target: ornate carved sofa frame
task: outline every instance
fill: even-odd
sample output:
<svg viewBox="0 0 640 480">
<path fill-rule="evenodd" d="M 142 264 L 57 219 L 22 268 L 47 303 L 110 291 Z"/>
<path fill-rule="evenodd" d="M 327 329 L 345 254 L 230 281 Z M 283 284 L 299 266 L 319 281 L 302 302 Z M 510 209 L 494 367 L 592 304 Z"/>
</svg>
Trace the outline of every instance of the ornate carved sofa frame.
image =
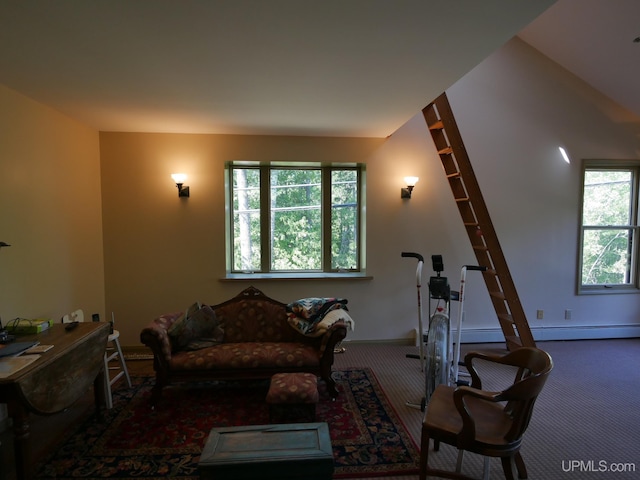
<svg viewBox="0 0 640 480">
<path fill-rule="evenodd" d="M 140 338 L 142 343 L 150 348 L 153 353 L 156 378 L 151 401 L 154 406 L 160 400 L 163 388 L 174 381 L 255 379 L 269 378 L 279 372 L 309 372 L 321 377 L 326 383 L 329 394 L 335 398 L 338 394 L 335 383 L 331 375 L 336 345 L 346 337 L 347 327 L 344 322 L 340 321 L 331 326 L 322 336 L 316 337 L 305 336 L 288 324 L 286 304 L 270 298 L 254 287 L 249 287 L 232 299 L 210 307 L 215 314 L 214 322 L 218 322 L 224 333 L 221 343 L 194 350 L 184 350 L 177 348 L 174 336 L 169 334 L 170 327 L 184 314 L 180 312 L 162 315 L 154 320 L 141 331 Z"/>
</svg>

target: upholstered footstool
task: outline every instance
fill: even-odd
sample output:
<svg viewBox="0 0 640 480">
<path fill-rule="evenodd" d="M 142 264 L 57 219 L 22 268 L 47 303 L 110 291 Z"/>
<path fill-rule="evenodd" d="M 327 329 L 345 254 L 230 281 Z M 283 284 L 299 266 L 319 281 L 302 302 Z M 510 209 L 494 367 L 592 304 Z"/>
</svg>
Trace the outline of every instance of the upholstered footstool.
<svg viewBox="0 0 640 480">
<path fill-rule="evenodd" d="M 271 378 L 270 387 L 266 399 L 270 409 L 270 423 L 309 422 L 315 422 L 316 406 L 319 399 L 316 376 L 309 373 L 278 373 Z"/>
</svg>

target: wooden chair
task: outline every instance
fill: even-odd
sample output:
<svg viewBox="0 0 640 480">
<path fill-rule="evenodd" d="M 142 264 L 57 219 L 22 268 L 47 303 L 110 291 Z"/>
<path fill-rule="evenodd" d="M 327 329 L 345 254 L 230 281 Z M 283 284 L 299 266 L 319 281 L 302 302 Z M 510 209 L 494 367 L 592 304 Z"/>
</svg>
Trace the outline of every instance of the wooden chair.
<svg viewBox="0 0 640 480">
<path fill-rule="evenodd" d="M 485 456 L 484 475 L 488 478 L 490 457 L 500 457 L 506 480 L 513 480 L 512 460 L 515 462 L 519 478 L 527 478 L 526 467 L 519 451 L 524 433 L 529 423 L 535 402 L 544 385 L 553 365 L 550 355 L 540 349 L 524 347 L 502 356 L 470 352 L 465 357 L 465 363 L 472 379 L 472 385 L 456 387 L 439 385 L 430 399 L 422 426 L 420 472 L 420 480 L 425 480 L 428 475 L 456 479 L 470 479 L 461 473 L 463 454 L 465 450 Z M 482 383 L 474 364 L 475 359 L 511 366 L 517 370 L 513 384 L 502 391 L 495 392 L 482 390 Z M 456 472 L 428 468 L 429 439 L 434 439 L 434 451 L 438 451 L 440 441 L 453 446 L 459 450 Z"/>
</svg>

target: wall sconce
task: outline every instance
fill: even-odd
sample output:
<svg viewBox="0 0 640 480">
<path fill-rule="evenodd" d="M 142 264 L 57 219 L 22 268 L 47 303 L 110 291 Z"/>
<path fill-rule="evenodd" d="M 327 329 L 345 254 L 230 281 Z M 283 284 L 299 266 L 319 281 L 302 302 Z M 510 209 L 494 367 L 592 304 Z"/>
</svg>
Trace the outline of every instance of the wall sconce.
<svg viewBox="0 0 640 480">
<path fill-rule="evenodd" d="M 419 181 L 419 177 L 413 176 L 406 176 L 408 177 L 404 177 L 404 180 L 407 185 L 407 187 L 405 187 L 401 188 L 401 198 L 411 199 L 412 191 L 415 186 L 415 184 Z"/>
<path fill-rule="evenodd" d="M 187 178 L 187 175 L 182 173 L 175 173 L 170 175 L 175 182 L 178 189 L 179 197 L 190 197 L 189 186 L 183 186 L 184 182 Z"/>
</svg>

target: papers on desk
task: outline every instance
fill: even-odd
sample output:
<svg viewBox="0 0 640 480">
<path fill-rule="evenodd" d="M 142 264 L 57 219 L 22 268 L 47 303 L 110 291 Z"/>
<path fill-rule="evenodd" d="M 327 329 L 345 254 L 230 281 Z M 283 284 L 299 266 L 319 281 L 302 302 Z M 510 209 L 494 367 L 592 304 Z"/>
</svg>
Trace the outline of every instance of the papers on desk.
<svg viewBox="0 0 640 480">
<path fill-rule="evenodd" d="M 17 355 L 39 344 L 39 341 L 24 341 L 22 342 L 14 342 L 0 345 L 0 358 L 4 357 L 13 356 Z"/>
<path fill-rule="evenodd" d="M 44 353 L 48 351 L 54 347 L 54 345 L 50 345 L 38 344 L 27 349 L 24 353 L 26 355 L 36 354 L 40 354 Z"/>
<path fill-rule="evenodd" d="M 23 342 L 15 342 L 0 345 L 0 378 L 5 378 L 10 376 L 27 366 L 40 357 L 38 355 L 27 355 L 22 353 L 39 345 L 39 342 L 35 341 L 25 341 Z"/>
<path fill-rule="evenodd" d="M 6 378 L 12 375 L 20 370 L 25 367 L 29 365 L 40 357 L 39 355 L 19 355 L 21 356 L 8 357 L 0 358 L 0 378 Z"/>
</svg>

